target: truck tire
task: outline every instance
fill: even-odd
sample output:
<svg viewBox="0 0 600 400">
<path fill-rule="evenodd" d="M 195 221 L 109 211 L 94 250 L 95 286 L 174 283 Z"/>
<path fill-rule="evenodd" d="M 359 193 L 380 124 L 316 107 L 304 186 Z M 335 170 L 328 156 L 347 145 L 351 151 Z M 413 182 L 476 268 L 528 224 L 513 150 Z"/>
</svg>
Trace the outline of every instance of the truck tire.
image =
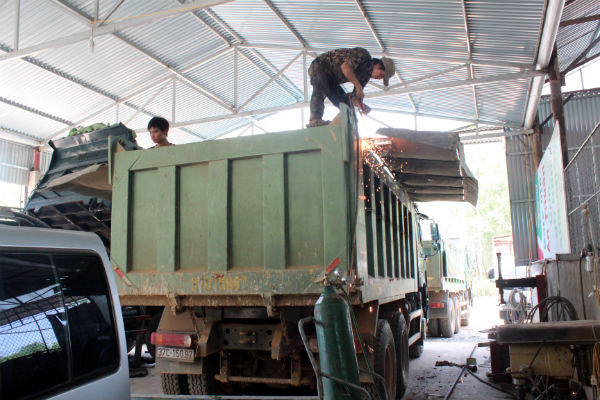
<svg viewBox="0 0 600 400">
<path fill-rule="evenodd" d="M 190 374 L 187 376 L 188 380 L 189 395 L 215 395 L 217 390 L 215 376 L 219 367 L 219 360 L 218 353 L 204 358 L 203 363 L 203 374 Z"/>
<path fill-rule="evenodd" d="M 186 378 L 186 375 L 178 374 L 164 373 L 160 374 L 163 393 L 166 394 L 173 395 L 188 394 Z"/>
<path fill-rule="evenodd" d="M 378 322 L 375 340 L 374 357 L 374 372 L 382 376 L 386 383 L 385 388 L 378 379 L 374 384 L 365 385 L 372 399 L 377 399 L 381 398 L 380 392 L 387 391 L 389 399 L 395 399 L 397 388 L 397 355 L 398 351 L 395 345 L 394 336 L 389 324 L 386 320 L 380 319 Z"/>
<path fill-rule="evenodd" d="M 409 350 L 409 354 L 410 358 L 417 358 L 421 356 L 423 352 L 424 348 L 424 344 L 426 336 L 425 322 L 425 318 L 419 317 L 420 321 L 420 330 L 421 338 L 413 344 L 413 345 Z"/>
<path fill-rule="evenodd" d="M 443 318 L 439 320 L 440 328 L 441 335 L 444 337 L 449 338 L 453 336 L 455 327 L 454 327 L 456 319 L 455 314 L 454 307 L 454 303 L 451 298 L 445 301 L 445 305 L 444 309 L 446 310 L 446 314 Z"/>
<path fill-rule="evenodd" d="M 460 332 L 460 325 L 461 327 L 460 318 L 460 313 L 461 309 L 460 305 L 460 301 L 458 297 L 453 297 L 452 299 L 453 301 L 455 313 L 455 326 L 454 333 L 456 334 Z"/>
<path fill-rule="evenodd" d="M 438 337 L 440 334 L 439 320 L 437 319 L 430 319 L 428 323 L 427 324 L 429 332 L 429 336 L 434 337 Z"/>
<path fill-rule="evenodd" d="M 462 315 L 460 320 L 461 326 L 465 326 L 463 327 L 469 326 L 470 320 L 470 311 L 467 311 L 466 313 Z"/>
<path fill-rule="evenodd" d="M 188 387 L 190 395 L 208 395 L 215 394 L 213 389 L 214 377 L 213 375 L 212 379 L 206 374 L 197 375 L 199 374 L 188 374 Z"/>
<path fill-rule="evenodd" d="M 394 324 L 392 324 L 392 329 L 396 346 L 396 368 L 397 372 L 396 395 L 398 399 L 402 398 L 407 388 L 409 376 L 409 363 L 410 351 L 408 343 L 408 337 L 409 333 L 407 324 L 403 314 L 400 312 L 396 312 L 394 316 Z M 395 399 L 392 395 L 391 399 Z"/>
</svg>

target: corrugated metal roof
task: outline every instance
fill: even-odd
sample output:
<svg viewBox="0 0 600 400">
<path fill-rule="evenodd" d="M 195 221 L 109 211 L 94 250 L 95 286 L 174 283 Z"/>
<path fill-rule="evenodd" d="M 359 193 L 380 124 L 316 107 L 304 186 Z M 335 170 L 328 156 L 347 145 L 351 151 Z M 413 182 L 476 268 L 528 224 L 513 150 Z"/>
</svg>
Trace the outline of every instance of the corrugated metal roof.
<svg viewBox="0 0 600 400">
<path fill-rule="evenodd" d="M 563 26 L 559 28 L 556 44 L 557 44 L 559 64 L 561 71 L 565 71 L 575 59 L 588 49 L 588 47 L 600 34 L 600 20 L 593 20 L 595 21 L 581 22 L 576 24 Z M 600 3 L 595 0 L 577 0 L 569 3 L 565 8 L 562 16 L 561 23 L 573 22 L 581 18 L 600 14 Z M 586 54 L 582 61 L 591 60 L 600 54 L 600 44 L 598 44 L 586 52 Z"/>
<path fill-rule="evenodd" d="M 310 84 L 305 85 L 304 71 L 315 55 L 328 49 L 362 46 L 378 57 L 384 53 L 395 60 L 400 82 L 395 76 L 390 82 L 395 89 L 384 91 L 373 85 L 367 86 L 368 102 L 375 108 L 430 116 L 455 117 L 475 121 L 521 126 L 529 97 L 538 95 L 529 91 L 532 76 L 501 76 L 506 73 L 532 70 L 537 56 L 547 4 L 556 0 L 477 0 L 426 0 L 414 2 L 387 0 L 311 0 L 302 2 L 286 0 L 237 0 L 204 8 L 189 9 L 190 2 L 181 0 L 101 1 L 98 16 L 101 23 L 88 23 L 95 14 L 96 0 L 49 0 L 44 2 L 22 1 L 19 55 L 27 57 L 10 59 L 14 38 L 15 11 L 13 2 L 0 2 L 0 99 L 5 99 L 1 108 L 18 108 L 1 125 L 46 140 L 59 133 L 66 133 L 72 124 L 88 124 L 98 119 L 115 119 L 119 105 L 119 118 L 129 120 L 128 126 L 142 132 L 150 115 L 161 115 L 173 120 L 173 94 L 171 78 L 176 78 L 174 132 L 174 142 L 181 131 L 181 141 L 218 135 L 215 129 L 234 129 L 248 122 L 246 117 L 288 108 L 307 107 L 305 102 L 312 90 Z M 469 59 L 474 61 L 472 79 L 488 79 L 494 82 L 474 82 L 476 97 L 469 79 Z M 213 122 L 222 117 L 229 121 L 220 125 Z M 201 122 L 212 125 L 209 129 L 198 128 Z M 284 73 L 279 71 L 299 55 Z M 92 53 L 89 42 L 92 36 L 94 45 Z"/>
</svg>

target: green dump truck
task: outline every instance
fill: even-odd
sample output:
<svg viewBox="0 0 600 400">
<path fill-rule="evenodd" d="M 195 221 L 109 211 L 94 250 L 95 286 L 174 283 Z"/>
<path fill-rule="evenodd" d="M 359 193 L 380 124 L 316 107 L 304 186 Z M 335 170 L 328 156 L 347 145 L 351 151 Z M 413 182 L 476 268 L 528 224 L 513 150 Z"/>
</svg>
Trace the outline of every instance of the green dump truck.
<svg viewBox="0 0 600 400">
<path fill-rule="evenodd" d="M 111 163 L 113 189 L 111 247 L 112 264 L 119 276 L 118 285 L 122 305 L 166 306 L 158 330 L 153 336 L 163 389 L 168 394 L 218 394 L 240 385 L 261 384 L 278 387 L 315 388 L 315 376 L 297 329 L 299 319 L 310 315 L 323 287 L 321 282 L 325 269 L 335 258 L 340 260 L 339 272 L 351 281 L 349 297 L 374 370 L 385 377 L 390 398 L 401 397 L 406 389 L 409 356 L 420 356 L 424 345 L 426 286 L 420 255 L 419 213 L 375 151 L 362 149 L 351 110 L 343 106 L 338 122 L 322 127 L 138 151 L 116 152 Z M 314 331 L 307 331 L 311 349 L 318 352 Z M 360 377 L 365 386 L 373 383 L 366 374 Z"/>
<path fill-rule="evenodd" d="M 471 289 L 472 278 L 469 255 L 463 248 L 453 241 L 440 238 L 437 223 L 433 222 L 425 217 L 421 221 L 421 225 L 429 224 L 428 229 L 423 228 L 424 232 L 430 232 L 429 240 L 423 240 L 423 249 L 425 257 L 429 303 L 428 318 L 428 329 L 430 337 L 436 336 L 451 337 L 460 331 L 460 326 L 468 326 L 472 301 Z"/>
</svg>

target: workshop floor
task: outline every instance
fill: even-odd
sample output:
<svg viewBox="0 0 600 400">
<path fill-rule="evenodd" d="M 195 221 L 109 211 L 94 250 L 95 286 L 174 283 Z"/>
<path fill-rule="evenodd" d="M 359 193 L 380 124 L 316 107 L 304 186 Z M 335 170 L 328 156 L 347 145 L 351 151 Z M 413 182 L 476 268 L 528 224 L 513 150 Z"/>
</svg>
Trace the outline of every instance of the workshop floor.
<svg viewBox="0 0 600 400">
<path fill-rule="evenodd" d="M 437 361 L 447 361 L 463 365 L 476 344 L 487 341 L 487 333 L 480 332 L 498 323 L 497 318 L 498 314 L 496 304 L 497 298 L 477 298 L 471 316 L 471 323 L 469 327 L 462 327 L 460 333 L 451 338 L 428 338 L 425 345 L 425 349 L 421 357 L 410 361 L 409 385 L 404 400 L 434 400 L 443 399 L 456 379 L 460 369 L 453 366 L 435 366 Z M 467 374 L 463 374 L 456 387 L 450 399 L 463 400 L 489 400 L 506 399 L 510 397 L 487 386 Z M 153 368 L 148 368 L 148 376 L 141 378 L 131 378 L 131 394 L 161 394 L 160 378 Z M 473 355 L 477 362 L 478 368 L 477 373 L 482 379 L 489 382 L 485 374 L 490 370 L 489 347 L 477 347 Z"/>
</svg>

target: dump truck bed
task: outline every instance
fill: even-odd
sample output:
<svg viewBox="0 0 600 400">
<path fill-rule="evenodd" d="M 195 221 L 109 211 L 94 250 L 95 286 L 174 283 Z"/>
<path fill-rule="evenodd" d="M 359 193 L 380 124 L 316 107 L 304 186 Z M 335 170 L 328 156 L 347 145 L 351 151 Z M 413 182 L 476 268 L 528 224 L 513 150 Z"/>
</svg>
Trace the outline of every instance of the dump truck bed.
<svg viewBox="0 0 600 400">
<path fill-rule="evenodd" d="M 412 274 L 407 267 L 401 277 L 400 260 L 393 260 L 391 216 L 393 205 L 405 200 L 405 215 L 413 214 L 408 199 L 389 192 L 381 202 L 381 214 L 388 212 L 388 226 L 382 221 L 380 232 L 373 228 L 378 223 L 375 214 L 366 216 L 363 189 L 363 164 L 354 120 L 347 108 L 343 108 L 339 123 L 310 129 L 206 142 L 140 151 L 115 153 L 113 169 L 112 261 L 122 278 L 118 280 L 122 304 L 200 306 L 284 306 L 313 305 L 323 286 L 317 280 L 323 276 L 324 268 L 337 258 L 341 259 L 339 271 L 360 277 L 365 283 L 353 297 L 358 300 L 401 298 L 405 292 L 416 291 L 416 258 L 413 247 Z M 377 179 L 394 184 L 391 176 Z M 410 233 L 416 235 L 415 225 L 411 222 Z M 383 265 L 377 264 L 377 253 L 382 257 Z M 385 256 L 386 243 L 390 254 Z"/>
</svg>

